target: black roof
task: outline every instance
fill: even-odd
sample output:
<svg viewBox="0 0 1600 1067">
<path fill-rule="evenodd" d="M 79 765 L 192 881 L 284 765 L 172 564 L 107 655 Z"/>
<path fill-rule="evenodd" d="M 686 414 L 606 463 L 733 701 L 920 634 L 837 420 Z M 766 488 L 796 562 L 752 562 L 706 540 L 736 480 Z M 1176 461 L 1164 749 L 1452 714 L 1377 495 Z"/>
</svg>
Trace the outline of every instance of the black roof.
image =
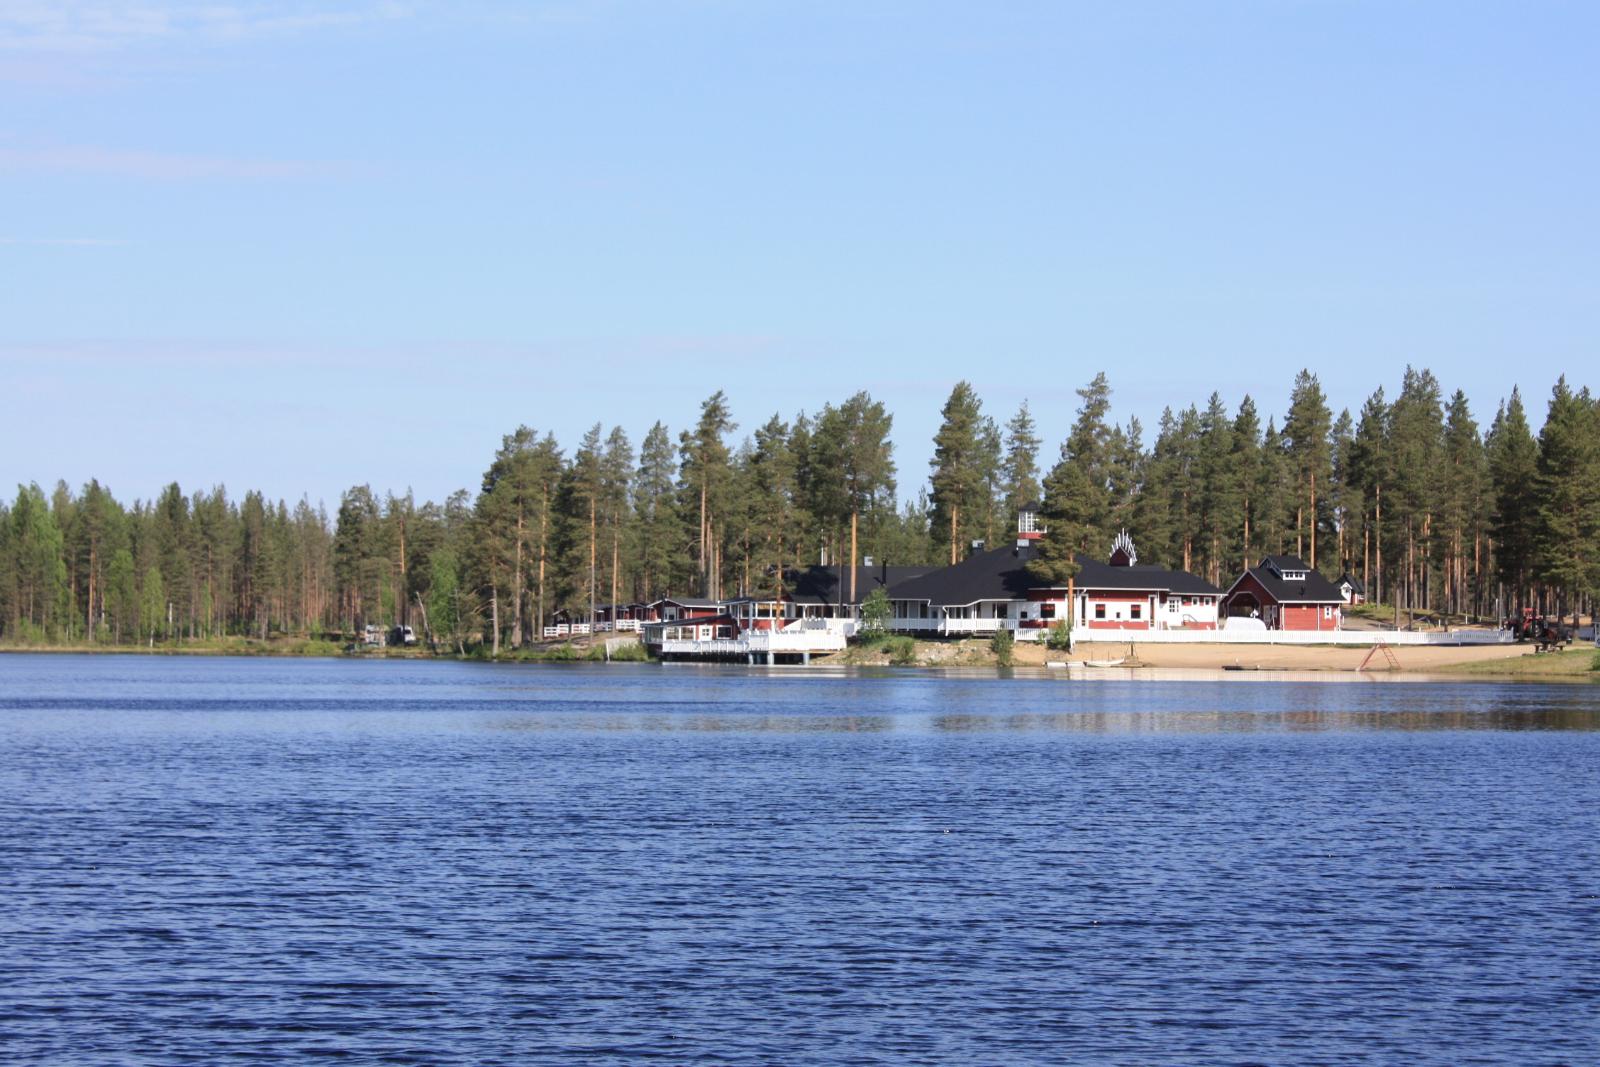
<svg viewBox="0 0 1600 1067">
<path fill-rule="evenodd" d="M 895 566 L 881 565 L 856 567 L 856 602 L 849 599 L 849 567 L 814 565 L 805 568 L 787 569 L 784 574 L 784 590 L 788 599 L 797 604 L 827 605 L 840 603 L 840 581 L 844 581 L 844 603 L 854 603 L 864 600 L 874 589 L 891 587 L 932 571 L 932 566 Z"/>
<path fill-rule="evenodd" d="M 1325 577 L 1296 556 L 1281 555 L 1263 557 L 1261 564 L 1245 572 L 1254 577 L 1274 600 L 1280 603 L 1344 603 L 1344 595 Z M 1304 580 L 1286 580 L 1280 575 L 1285 571 L 1305 572 Z"/>
<path fill-rule="evenodd" d="M 720 608 L 728 602 L 723 600 L 689 597 L 667 596 L 658 599 L 647 606 L 669 603 L 682 607 L 705 608 Z"/>
<path fill-rule="evenodd" d="M 1025 570 L 1036 551 L 1032 544 L 977 553 L 959 563 L 895 585 L 889 591 L 889 599 L 959 605 L 989 600 L 1016 600 L 1025 598 L 1029 590 L 1050 588 Z M 1106 589 L 1220 596 L 1222 591 L 1195 575 L 1150 565 L 1118 567 L 1080 555 L 1076 558 L 1080 568 L 1074 582 L 1079 589 Z"/>
</svg>

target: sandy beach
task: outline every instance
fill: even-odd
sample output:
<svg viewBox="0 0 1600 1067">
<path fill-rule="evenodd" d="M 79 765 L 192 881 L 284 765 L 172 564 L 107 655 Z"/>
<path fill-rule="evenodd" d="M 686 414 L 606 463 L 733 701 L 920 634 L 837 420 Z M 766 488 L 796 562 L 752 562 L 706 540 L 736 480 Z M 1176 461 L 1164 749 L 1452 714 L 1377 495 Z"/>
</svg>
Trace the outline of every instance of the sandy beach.
<svg viewBox="0 0 1600 1067">
<path fill-rule="evenodd" d="M 1223 645 L 1157 644 L 1131 645 L 1139 664 L 1147 667 L 1220 669 L 1234 666 L 1279 670 L 1356 671 L 1372 650 L 1364 646 Z M 1401 671 L 1433 672 L 1470 664 L 1487 664 L 1497 661 L 1511 661 L 1534 654 L 1530 644 L 1483 646 L 1403 646 L 1390 649 Z M 1070 655 L 1050 650 L 1039 644 L 1017 644 L 1014 658 L 1019 665 L 1042 665 L 1048 661 L 1114 660 L 1130 656 L 1130 646 L 1127 642 L 1080 643 Z M 1368 670 L 1394 670 L 1380 650 L 1367 665 Z"/>
</svg>

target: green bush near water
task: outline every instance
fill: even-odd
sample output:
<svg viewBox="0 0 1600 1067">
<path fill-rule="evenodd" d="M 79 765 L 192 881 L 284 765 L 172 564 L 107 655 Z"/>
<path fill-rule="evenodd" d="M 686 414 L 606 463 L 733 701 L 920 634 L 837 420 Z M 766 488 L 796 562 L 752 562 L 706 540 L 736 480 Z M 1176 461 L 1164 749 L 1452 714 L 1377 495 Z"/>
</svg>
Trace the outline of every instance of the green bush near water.
<svg viewBox="0 0 1600 1067">
<path fill-rule="evenodd" d="M 888 625 L 893 615 L 893 608 L 884 591 L 880 588 L 873 590 L 862 603 L 860 616 L 861 622 L 857 632 L 857 640 L 861 645 L 870 647 L 884 643 L 889 638 Z"/>
<path fill-rule="evenodd" d="M 1070 651 L 1071 643 L 1070 628 L 1064 619 L 1053 624 L 1046 635 L 1046 647 L 1054 651 Z"/>
<path fill-rule="evenodd" d="M 1003 626 L 996 630 L 991 640 L 991 649 L 995 654 L 999 667 L 1012 667 L 1015 638 L 1011 630 Z"/>
<path fill-rule="evenodd" d="M 911 636 L 886 636 L 887 649 L 890 663 L 894 665 L 908 666 L 916 664 L 916 642 Z"/>
</svg>

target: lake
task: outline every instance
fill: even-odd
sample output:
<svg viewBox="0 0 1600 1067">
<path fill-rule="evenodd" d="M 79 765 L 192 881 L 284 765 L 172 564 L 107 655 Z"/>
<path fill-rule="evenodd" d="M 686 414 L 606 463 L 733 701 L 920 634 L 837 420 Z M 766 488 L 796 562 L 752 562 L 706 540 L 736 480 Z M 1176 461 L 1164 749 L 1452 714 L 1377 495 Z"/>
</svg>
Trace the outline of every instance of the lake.
<svg viewBox="0 0 1600 1067">
<path fill-rule="evenodd" d="M 403 1064 L 635 1063 L 1578 1064 L 1600 1061 L 1600 686 L 1539 684 L 1085 679 L 683 667 L 5 655 L 0 658 L 0 1053 L 6 1064 L 213 1064 L 323 1060 Z"/>
</svg>

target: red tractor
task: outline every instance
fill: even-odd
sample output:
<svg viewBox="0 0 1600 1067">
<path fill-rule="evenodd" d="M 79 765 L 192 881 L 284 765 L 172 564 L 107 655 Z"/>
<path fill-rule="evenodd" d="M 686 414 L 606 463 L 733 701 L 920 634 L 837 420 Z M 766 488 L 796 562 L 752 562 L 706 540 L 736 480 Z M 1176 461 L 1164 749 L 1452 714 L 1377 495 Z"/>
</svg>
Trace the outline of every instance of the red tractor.
<svg viewBox="0 0 1600 1067">
<path fill-rule="evenodd" d="M 1537 615 L 1532 607 L 1523 609 L 1521 617 L 1513 617 L 1507 620 L 1506 627 L 1518 641 L 1534 640 L 1536 653 L 1555 651 L 1573 641 L 1573 630 L 1558 617 L 1549 617 Z"/>
</svg>

